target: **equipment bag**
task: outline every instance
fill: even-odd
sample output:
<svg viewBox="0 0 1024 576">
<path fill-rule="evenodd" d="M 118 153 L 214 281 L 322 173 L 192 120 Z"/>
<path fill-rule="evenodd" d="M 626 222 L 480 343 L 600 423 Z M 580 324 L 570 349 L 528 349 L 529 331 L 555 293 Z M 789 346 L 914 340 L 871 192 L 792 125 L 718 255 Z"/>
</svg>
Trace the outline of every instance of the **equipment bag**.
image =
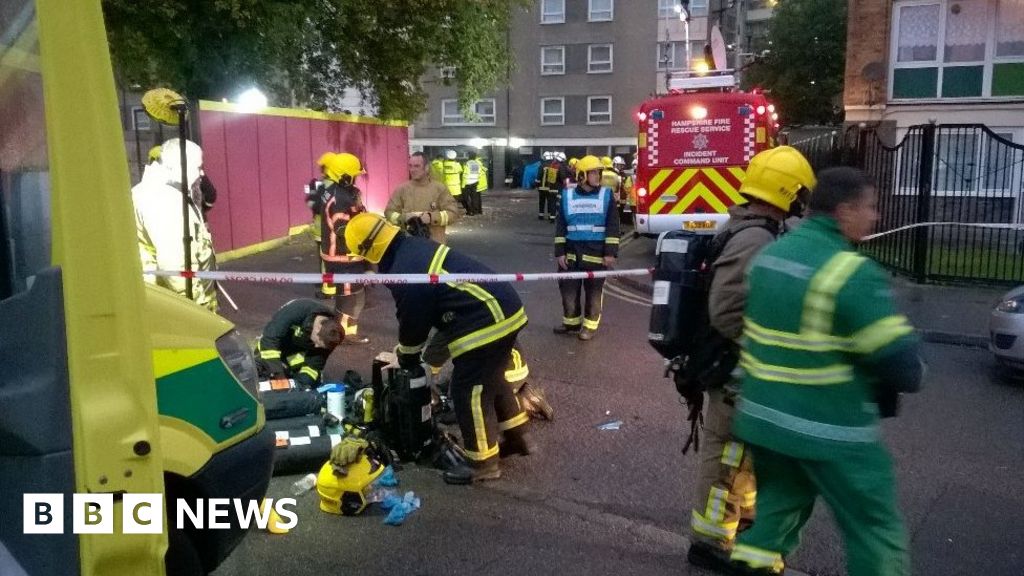
<svg viewBox="0 0 1024 576">
<path fill-rule="evenodd" d="M 315 390 L 291 389 L 287 390 L 263 392 L 262 396 L 267 420 L 304 416 L 310 414 L 319 414 L 325 405 L 325 398 Z"/>
<path fill-rule="evenodd" d="M 392 366 L 384 369 L 381 378 L 383 386 L 378 425 L 386 445 L 397 453 L 400 458 L 407 461 L 415 461 L 427 452 L 432 443 L 433 431 L 430 388 L 425 372 L 421 369 L 414 373 L 408 370 Z"/>
</svg>

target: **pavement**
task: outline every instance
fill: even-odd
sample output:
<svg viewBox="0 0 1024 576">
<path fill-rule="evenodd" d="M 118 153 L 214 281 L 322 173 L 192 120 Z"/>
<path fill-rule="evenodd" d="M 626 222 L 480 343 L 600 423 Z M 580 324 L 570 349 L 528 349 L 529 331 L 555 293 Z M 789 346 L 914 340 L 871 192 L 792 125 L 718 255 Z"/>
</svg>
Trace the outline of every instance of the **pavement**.
<svg viewBox="0 0 1024 576">
<path fill-rule="evenodd" d="M 989 349 L 988 324 L 990 312 L 1009 289 L 1004 287 L 954 286 L 935 284 L 917 284 L 903 277 L 893 274 L 891 279 L 893 293 L 898 307 L 917 329 L 925 342 Z M 620 251 L 618 267 L 623 269 L 653 266 L 656 239 L 641 236 L 635 237 L 631 235 L 626 236 Z M 636 276 L 619 278 L 615 281 L 649 298 L 652 288 L 651 277 Z"/>
<path fill-rule="evenodd" d="M 414 490 L 424 505 L 400 527 L 384 526 L 382 512 L 372 508 L 360 517 L 337 517 L 318 512 L 315 493 L 298 497 L 299 526 L 283 537 L 254 530 L 216 572 L 216 576 L 356 574 L 474 575 L 579 574 L 710 575 L 686 564 L 689 510 L 694 504 L 695 457 L 681 455 L 685 414 L 659 356 L 646 343 L 649 303 L 637 286 L 617 280 L 610 287 L 598 338 L 588 343 L 551 334 L 561 315 L 560 298 L 554 282 L 517 283 L 531 321 L 519 339 L 531 367 L 531 382 L 544 387 L 557 413 L 554 422 L 532 424 L 543 453 L 502 461 L 503 479 L 474 487 L 445 486 L 436 470 L 409 465 L 399 472 L 402 490 Z M 1024 449 L 1024 386 L 991 377 L 991 355 L 975 348 L 925 344 L 924 353 L 931 369 L 924 391 L 905 400 L 901 417 L 884 422 L 883 433 L 894 458 L 900 500 L 910 538 L 914 574 L 1017 576 L 1024 573 L 1024 525 L 1018 520 L 1024 508 L 1024 476 L 1018 472 Z M 535 192 L 512 191 L 485 195 L 485 214 L 452 226 L 449 243 L 501 272 L 554 271 L 551 224 L 535 220 Z M 368 346 L 344 346 L 333 354 L 325 373 L 329 381 L 352 367 L 368 378 L 372 356 L 395 345 L 394 307 L 385 287 L 371 287 L 360 330 L 372 339 Z M 836 576 L 845 573 L 843 543 L 825 506 L 819 506 L 804 530 L 801 548 L 787 559 L 795 575 Z M 232 283 L 227 287 L 242 310 L 224 312 L 246 336 L 254 337 L 275 309 L 291 298 L 312 295 L 313 286 Z M 276 250 L 224 264 L 227 269 L 310 272 L 319 266 L 311 242 L 301 237 Z M 619 268 L 650 267 L 653 242 L 625 245 Z M 268 497 L 291 497 L 290 486 L 300 476 L 280 476 L 272 480 Z M 619 430 L 600 430 L 599 424 L 621 420 Z M 954 315 L 961 299 L 952 298 L 948 313 Z M 931 296 L 921 293 L 921 315 Z"/>
</svg>

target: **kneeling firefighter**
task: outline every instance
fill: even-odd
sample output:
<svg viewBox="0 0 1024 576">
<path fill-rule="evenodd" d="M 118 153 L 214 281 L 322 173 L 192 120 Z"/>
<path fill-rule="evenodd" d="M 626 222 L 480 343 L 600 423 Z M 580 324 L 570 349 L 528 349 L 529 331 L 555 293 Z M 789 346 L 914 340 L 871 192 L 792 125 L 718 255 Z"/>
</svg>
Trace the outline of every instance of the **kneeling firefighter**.
<svg viewBox="0 0 1024 576">
<path fill-rule="evenodd" d="M 276 311 L 264 329 L 255 350 L 258 374 L 261 379 L 290 378 L 298 385 L 305 388 L 316 388 L 322 382 L 322 372 L 330 354 L 345 338 L 334 310 L 314 300 L 306 299 L 297 299 L 289 302 Z"/>
<path fill-rule="evenodd" d="M 528 416 L 523 412 L 510 388 L 503 381 L 503 371 L 519 332 L 528 322 L 518 294 L 509 283 L 416 284 L 387 286 L 395 301 L 399 330 L 398 360 L 401 367 L 411 370 L 420 370 L 421 355 L 432 327 L 449 337 L 448 349 L 454 365 L 451 390 L 468 463 L 454 463 L 444 474 L 444 480 L 454 485 L 500 478 L 499 453 L 527 455 L 537 450 L 526 430 Z M 400 274 L 493 273 L 490 269 L 463 254 L 425 238 L 409 236 L 377 214 L 363 213 L 353 218 L 346 229 L 345 239 L 349 252 L 377 264 L 382 274 Z M 499 448 L 499 435 L 505 440 Z"/>
<path fill-rule="evenodd" d="M 693 565 L 722 570 L 729 567 L 729 555 L 741 526 L 754 522 L 756 486 L 752 463 L 745 446 L 730 434 L 739 381 L 732 375 L 739 359 L 739 341 L 743 331 L 743 315 L 748 295 L 744 276 L 754 256 L 783 233 L 787 217 L 803 210 L 799 198 L 808 196 L 815 183 L 813 171 L 806 159 L 793 147 L 780 147 L 758 153 L 751 161 L 739 191 L 748 202 L 730 208 L 730 221 L 713 239 L 684 231 L 668 233 L 659 240 L 659 263 L 654 280 L 666 287 L 669 297 L 667 304 L 653 306 L 651 324 L 651 344 L 670 360 L 676 386 L 688 406 L 692 432 L 683 453 L 692 445 L 699 452 L 699 428 L 702 420 L 707 437 L 698 471 L 696 505 L 691 514 L 692 543 L 687 558 Z M 707 392 L 706 417 L 701 413 Z"/>
</svg>

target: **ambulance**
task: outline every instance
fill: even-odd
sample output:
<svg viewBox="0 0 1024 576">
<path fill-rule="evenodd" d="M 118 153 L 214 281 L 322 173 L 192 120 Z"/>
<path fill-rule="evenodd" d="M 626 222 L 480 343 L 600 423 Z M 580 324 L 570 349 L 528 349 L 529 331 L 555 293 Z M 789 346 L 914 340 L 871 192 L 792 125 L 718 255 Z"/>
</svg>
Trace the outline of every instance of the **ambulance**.
<svg viewBox="0 0 1024 576">
<path fill-rule="evenodd" d="M 236 546 L 247 532 L 232 519 L 224 530 L 178 530 L 172 503 L 185 500 L 236 499 L 259 502 L 265 495 L 273 468 L 274 437 L 266 428 L 253 356 L 248 343 L 228 321 L 169 291 L 144 283 L 134 221 L 127 160 L 100 0 L 5 0 L 0 3 L 0 367 L 0 574 L 43 576 L 148 576 L 209 574 Z M 75 495 L 101 498 L 113 508 L 109 524 L 83 528 Z M 146 533 L 127 533 L 125 517 L 141 510 L 134 498 L 163 494 L 163 510 L 145 507 Z M 52 497 L 42 510 L 29 498 Z"/>
<path fill-rule="evenodd" d="M 720 230 L 728 219 L 728 208 L 743 201 L 738 191 L 746 166 L 754 155 L 775 145 L 778 125 L 776 109 L 761 92 L 740 92 L 733 75 L 724 71 L 671 79 L 669 93 L 653 97 L 643 102 L 638 112 L 638 159 L 634 187 L 636 198 L 635 231 L 639 234 L 654 236 L 666 231 L 683 229 L 705 234 L 713 234 Z"/>
</svg>

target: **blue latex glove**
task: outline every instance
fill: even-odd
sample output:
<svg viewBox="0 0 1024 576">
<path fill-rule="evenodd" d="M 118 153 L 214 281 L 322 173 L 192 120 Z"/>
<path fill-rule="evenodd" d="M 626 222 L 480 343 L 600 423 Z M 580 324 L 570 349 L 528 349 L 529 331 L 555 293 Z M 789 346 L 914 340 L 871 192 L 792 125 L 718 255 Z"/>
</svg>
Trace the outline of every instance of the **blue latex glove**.
<svg viewBox="0 0 1024 576">
<path fill-rule="evenodd" d="M 391 466 L 387 466 L 382 474 L 375 482 L 375 484 L 381 487 L 389 488 L 398 486 L 399 482 L 392 467 Z"/>
<path fill-rule="evenodd" d="M 397 526 L 401 525 L 409 514 L 413 511 L 412 505 L 403 501 L 400 501 L 391 509 L 387 517 L 385 518 L 384 523 L 388 525 Z"/>
</svg>

